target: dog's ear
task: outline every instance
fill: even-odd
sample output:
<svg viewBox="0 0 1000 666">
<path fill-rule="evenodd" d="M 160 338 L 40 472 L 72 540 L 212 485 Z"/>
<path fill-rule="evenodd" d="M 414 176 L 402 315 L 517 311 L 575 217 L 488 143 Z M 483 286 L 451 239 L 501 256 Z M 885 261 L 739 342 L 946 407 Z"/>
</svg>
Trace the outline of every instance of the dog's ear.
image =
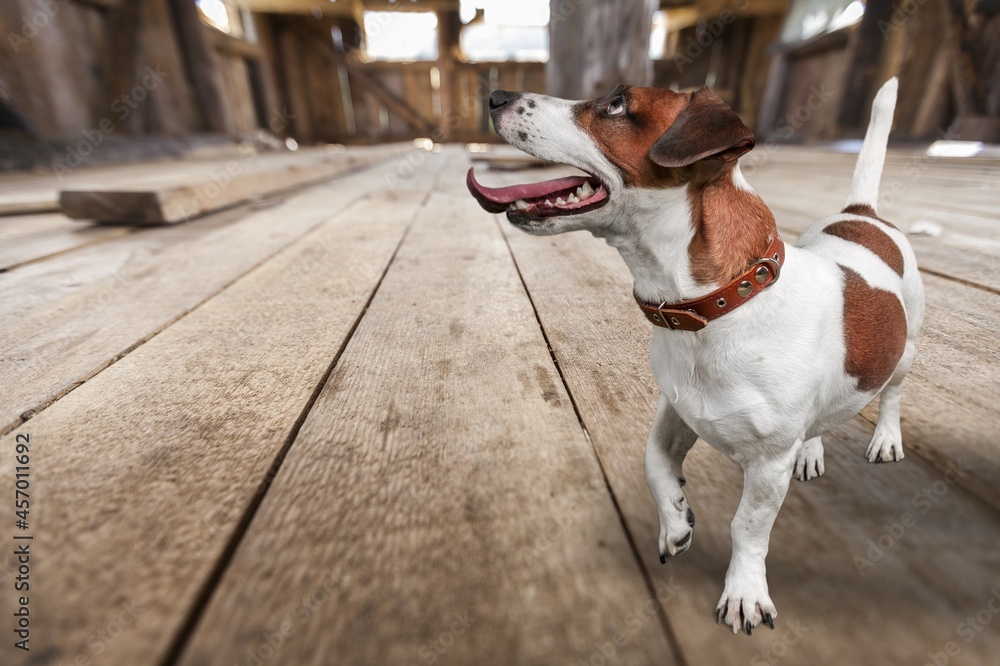
<svg viewBox="0 0 1000 666">
<path fill-rule="evenodd" d="M 649 155 L 653 162 L 663 167 L 684 167 L 709 158 L 733 162 L 755 146 L 755 137 L 751 130 L 745 126 L 739 117 L 718 95 L 706 88 L 696 91 L 669 128 L 651 147 Z"/>
</svg>

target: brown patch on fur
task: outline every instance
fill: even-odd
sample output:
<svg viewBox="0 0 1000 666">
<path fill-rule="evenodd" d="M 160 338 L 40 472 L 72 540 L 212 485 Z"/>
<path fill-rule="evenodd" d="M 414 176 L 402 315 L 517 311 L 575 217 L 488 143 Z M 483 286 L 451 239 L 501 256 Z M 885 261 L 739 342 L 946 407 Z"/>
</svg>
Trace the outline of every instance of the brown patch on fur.
<svg viewBox="0 0 1000 666">
<path fill-rule="evenodd" d="M 857 390 L 865 392 L 880 389 L 891 377 L 903 354 L 907 339 L 907 324 L 905 312 L 898 296 L 888 291 L 871 287 L 858 273 L 841 265 L 845 277 L 844 290 L 844 320 L 846 353 L 845 362 L 845 372 L 857 379 Z"/>
<path fill-rule="evenodd" d="M 690 179 L 695 171 L 691 168 L 668 168 L 655 164 L 648 155 L 651 146 L 667 130 L 690 99 L 690 95 L 654 88 L 619 88 L 612 93 L 596 100 L 578 104 L 573 111 L 577 124 L 592 137 L 599 148 L 620 171 L 627 186 L 641 188 L 676 187 Z M 626 109 L 624 114 L 613 116 L 606 115 L 607 107 L 621 95 Z"/>
<path fill-rule="evenodd" d="M 739 189 L 733 184 L 731 174 L 737 158 L 753 146 L 753 135 L 721 99 L 706 89 L 692 94 L 683 94 L 656 88 L 633 88 L 621 86 L 607 96 L 577 105 L 574 110 L 576 123 L 592 137 L 600 150 L 620 171 L 627 188 L 662 188 L 688 186 L 695 236 L 689 249 L 694 280 L 702 284 L 716 284 L 728 282 L 744 271 L 749 263 L 761 257 L 776 234 L 773 215 L 756 193 Z M 669 136 L 671 152 L 690 149 L 696 161 L 688 166 L 662 166 L 651 158 L 650 151 L 676 122 L 679 136 Z M 608 106 L 620 98 L 625 106 L 625 113 L 613 116 L 607 114 Z M 718 148 L 723 153 L 712 159 L 701 159 L 697 157 Z"/>
<path fill-rule="evenodd" d="M 831 224 L 824 228 L 823 232 L 860 245 L 870 250 L 899 275 L 902 276 L 904 271 L 904 259 L 900 248 L 890 236 L 870 222 L 859 220 L 843 220 Z"/>
<path fill-rule="evenodd" d="M 893 228 L 897 228 L 892 223 L 878 216 L 873 207 L 867 204 L 850 204 L 841 211 L 844 213 L 866 217 L 878 220 L 887 225 Z"/>
<path fill-rule="evenodd" d="M 731 173 L 700 185 L 692 184 L 689 190 L 695 234 L 689 248 L 692 277 L 700 284 L 724 284 L 744 272 L 749 264 L 762 256 L 777 233 L 773 215 L 757 194 L 735 187 Z"/>
</svg>

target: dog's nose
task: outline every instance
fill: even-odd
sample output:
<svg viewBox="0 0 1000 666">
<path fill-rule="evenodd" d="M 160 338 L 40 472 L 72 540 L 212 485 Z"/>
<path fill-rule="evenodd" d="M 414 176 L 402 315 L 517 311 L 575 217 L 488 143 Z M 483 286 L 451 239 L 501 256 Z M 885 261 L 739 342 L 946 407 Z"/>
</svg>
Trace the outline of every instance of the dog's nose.
<svg viewBox="0 0 1000 666">
<path fill-rule="evenodd" d="M 491 111 L 496 110 L 508 104 L 517 98 L 521 94 L 507 91 L 498 90 L 491 94 L 489 102 Z"/>
</svg>

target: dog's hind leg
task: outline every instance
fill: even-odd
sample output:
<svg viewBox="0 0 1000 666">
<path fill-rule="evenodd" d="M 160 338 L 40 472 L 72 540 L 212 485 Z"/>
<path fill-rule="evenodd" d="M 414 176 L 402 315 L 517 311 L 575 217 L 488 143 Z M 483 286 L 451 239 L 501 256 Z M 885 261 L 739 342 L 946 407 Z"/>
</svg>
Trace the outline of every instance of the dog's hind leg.
<svg viewBox="0 0 1000 666">
<path fill-rule="evenodd" d="M 759 623 L 764 622 L 773 628 L 773 619 L 778 615 L 768 593 L 765 563 L 771 529 L 788 488 L 798 447 L 789 447 L 788 451 L 773 458 L 757 459 L 744 464 L 744 486 L 740 504 L 732 523 L 733 552 L 725 580 L 725 588 L 716 609 L 717 621 L 732 626 L 734 634 L 744 629 L 748 635 Z"/>
<path fill-rule="evenodd" d="M 825 471 L 823 455 L 823 447 L 821 437 L 816 437 L 805 441 L 799 449 L 793 473 L 795 479 L 801 481 L 806 481 L 811 480 L 823 475 Z"/>
<path fill-rule="evenodd" d="M 868 461 L 874 463 L 899 461 L 904 458 L 900 425 L 900 413 L 901 385 L 911 366 L 915 352 L 915 345 L 912 339 L 907 342 L 903 355 L 887 385 L 882 390 L 879 403 L 879 415 L 873 437 L 867 449 L 866 456 Z"/>
<path fill-rule="evenodd" d="M 690 547 L 693 534 L 694 516 L 680 487 L 685 483 L 682 468 L 684 458 L 697 439 L 696 435 L 679 416 L 664 396 L 661 397 L 645 451 L 645 470 L 648 484 L 657 506 L 660 525 L 658 544 L 661 562 L 665 562 L 667 558 L 683 553 Z"/>
</svg>

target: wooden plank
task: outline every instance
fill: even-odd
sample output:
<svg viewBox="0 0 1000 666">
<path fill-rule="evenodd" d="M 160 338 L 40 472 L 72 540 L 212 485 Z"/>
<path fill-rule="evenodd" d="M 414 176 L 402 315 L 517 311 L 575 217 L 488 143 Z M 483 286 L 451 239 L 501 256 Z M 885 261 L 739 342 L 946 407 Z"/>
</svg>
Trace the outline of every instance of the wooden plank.
<svg viewBox="0 0 1000 666">
<path fill-rule="evenodd" d="M 46 663 L 74 663 L 80 656 L 110 664 L 162 664 L 172 640 L 179 632 L 249 507 L 253 505 L 331 364 L 367 302 L 437 171 L 434 162 L 394 190 L 339 209 L 328 207 L 327 220 L 274 257 L 2 440 L 11 447 L 16 434 L 30 433 L 34 460 L 46 461 L 33 468 L 33 487 L 39 489 L 39 512 L 45 518 L 33 523 L 33 552 L 44 565 L 46 583 L 32 589 L 31 612 L 38 615 Z M 0 491 L 13 496 L 13 457 L 3 456 L 0 466 Z M 20 654 L 5 650 L 5 665 L 39 663 L 35 652 Z M 217 247 L 214 262 L 237 261 L 245 248 L 233 243 L 223 252 Z M 97 649 L 93 636 L 107 636 L 108 627 L 131 607 L 136 611 Z M 0 610 L 11 618 L 13 595 L 4 594 Z M 123 321 L 106 310 L 101 317 L 106 326 L 118 326 Z M 292 222 L 274 210 L 271 221 Z M 3 520 L 12 521 L 11 508 L 2 508 Z M 147 298 L 160 293 L 146 287 Z"/>
<path fill-rule="evenodd" d="M 552 361 L 501 233 L 464 190 L 463 165 L 446 171 L 443 188 L 429 199 L 294 443 L 180 663 L 195 664 L 241 661 L 260 645 L 260 636 L 287 622 L 296 635 L 281 647 L 282 662 L 324 665 L 333 653 L 340 663 L 402 665 L 433 659 L 436 664 L 541 664 L 589 662 L 606 642 L 621 664 L 673 663 L 663 628 L 650 614 L 638 619 L 650 598 L 595 460 Z M 325 599 L 302 617 L 302 602 L 318 596 Z M 618 632 L 628 640 L 610 644 Z M 267 597 L 267 606 L 247 601 Z"/>
<path fill-rule="evenodd" d="M 129 234 L 132 230 L 128 228 L 84 225 L 58 214 L 41 216 L 32 216 L 32 225 L 32 229 L 15 235 L 10 233 L 15 226 L 0 223 L 0 272 L 4 272 L 33 261 L 89 245 Z M 7 218 L 12 221 L 19 221 L 21 218 Z"/>
<path fill-rule="evenodd" d="M 948 663 L 981 664 L 1000 650 L 1000 634 L 985 632 L 968 645 L 955 627 L 988 603 L 1000 533 L 999 517 L 912 456 L 900 465 L 870 465 L 862 459 L 871 426 L 855 421 L 827 436 L 827 474 L 822 480 L 792 486 L 772 535 L 769 568 L 770 591 L 779 611 L 776 633 L 758 629 L 751 639 L 735 637 L 715 624 L 713 609 L 721 592 L 730 553 L 729 524 L 739 499 L 742 478 L 737 465 L 701 442 L 694 447 L 685 466 L 686 493 L 698 519 L 691 552 L 661 567 L 656 550 L 658 520 L 643 475 L 642 451 L 659 395 L 648 368 L 649 327 L 630 298 L 631 278 L 615 251 L 581 234 L 533 239 L 511 228 L 507 235 L 544 327 L 644 563 L 653 576 L 669 570 L 683 589 L 665 611 L 688 663 L 769 663 L 794 654 L 786 663 L 924 663 L 928 652 L 941 652 L 949 640 L 961 646 L 961 655 Z M 918 521 L 882 553 L 873 553 L 875 569 L 859 573 L 855 557 L 868 558 L 869 542 L 883 538 L 884 524 L 898 523 L 907 512 Z M 858 623 L 879 626 L 879 641 L 856 641 Z M 934 487 L 935 500 L 925 512 L 915 495 Z M 962 549 L 942 548 L 941 542 L 962 541 Z M 904 612 L 919 603 L 919 613 Z"/>
<path fill-rule="evenodd" d="M 220 168 L 224 169 L 227 162 L 235 158 L 245 160 L 248 155 L 240 153 L 235 145 L 223 144 L 208 150 L 205 154 L 190 153 L 183 159 L 167 159 L 100 167 L 81 167 L 74 161 L 71 166 L 63 159 L 52 167 L 52 171 L 40 173 L 12 173 L 0 174 L 0 217 L 33 213 L 59 211 L 59 192 L 60 188 L 77 189 L 106 185 L 110 182 L 149 180 L 154 182 L 180 172 L 188 172 L 194 169 L 211 171 Z"/>
<path fill-rule="evenodd" d="M 0 282 L 0 299 L 9 322 L 0 331 L 0 369 L 5 379 L 0 385 L 0 435 L 20 423 L 23 415 L 36 413 L 209 298 L 327 218 L 341 206 L 387 183 L 380 172 L 375 177 L 362 173 L 287 199 L 282 204 L 248 215 L 239 210 L 222 226 L 214 217 L 178 227 L 149 230 L 13 271 Z"/>
<path fill-rule="evenodd" d="M 60 209 L 57 197 L 46 194 L 35 196 L 30 194 L 24 197 L 4 194 L 3 199 L 0 203 L 0 217 L 6 216 L 54 212 Z"/>
<path fill-rule="evenodd" d="M 278 40 L 278 49 L 281 59 L 281 68 L 278 79 L 282 82 L 291 115 L 291 134 L 304 143 L 314 137 L 313 115 L 306 77 L 307 55 L 303 48 L 303 43 L 297 31 L 286 27 L 280 29 Z"/>
<path fill-rule="evenodd" d="M 343 155 L 321 154 L 320 159 L 295 161 L 274 166 L 269 160 L 251 156 L 243 160 L 234 160 L 222 167 L 216 167 L 206 173 L 171 174 L 162 184 L 148 182 L 117 184 L 84 190 L 65 189 L 60 194 L 60 204 L 64 213 L 69 217 L 115 223 L 148 224 L 174 223 L 188 220 L 211 211 L 219 210 L 251 200 L 314 184 L 374 163 L 386 157 L 385 152 L 366 151 Z"/>
</svg>

